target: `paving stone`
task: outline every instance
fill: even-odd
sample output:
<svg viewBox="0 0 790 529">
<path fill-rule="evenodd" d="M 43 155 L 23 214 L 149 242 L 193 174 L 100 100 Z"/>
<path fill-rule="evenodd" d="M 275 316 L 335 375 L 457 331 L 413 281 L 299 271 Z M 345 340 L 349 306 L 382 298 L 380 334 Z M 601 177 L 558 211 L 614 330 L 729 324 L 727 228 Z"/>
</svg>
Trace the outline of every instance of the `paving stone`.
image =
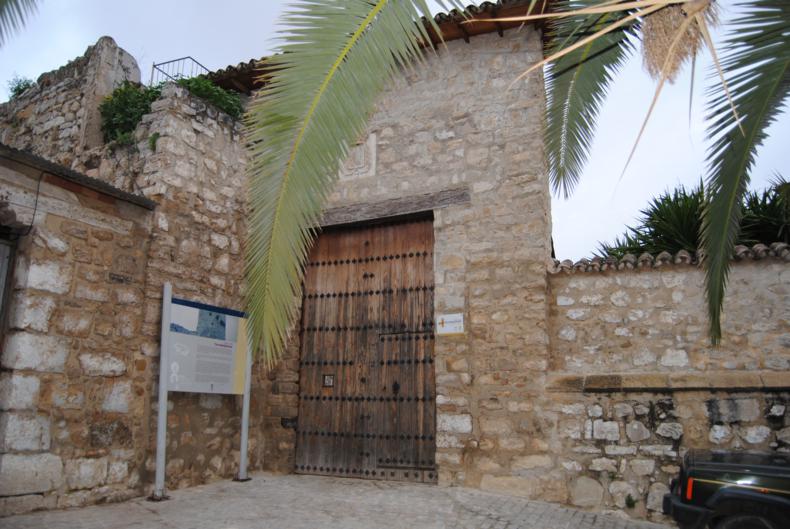
<svg viewBox="0 0 790 529">
<path fill-rule="evenodd" d="M 252 473 L 252 481 L 244 483 L 225 481 L 169 492 L 170 501 L 153 503 L 140 498 L 123 503 L 13 516 L 3 519 L 4 529 L 37 529 L 44 527 L 63 529 L 135 529 L 141 527 L 148 529 L 257 529 L 263 526 L 273 529 L 359 529 L 375 527 L 381 529 L 545 529 L 670 529 L 659 524 L 626 520 L 612 515 L 571 509 L 559 505 L 461 487 L 441 487 L 418 484 L 261 473 Z M 604 491 L 599 482 L 582 476 L 571 487 L 571 500 L 587 507 L 599 506 Z M 661 492 L 660 483 L 650 488 L 655 497 Z M 77 495 L 73 500 L 77 506 L 85 497 Z"/>
</svg>

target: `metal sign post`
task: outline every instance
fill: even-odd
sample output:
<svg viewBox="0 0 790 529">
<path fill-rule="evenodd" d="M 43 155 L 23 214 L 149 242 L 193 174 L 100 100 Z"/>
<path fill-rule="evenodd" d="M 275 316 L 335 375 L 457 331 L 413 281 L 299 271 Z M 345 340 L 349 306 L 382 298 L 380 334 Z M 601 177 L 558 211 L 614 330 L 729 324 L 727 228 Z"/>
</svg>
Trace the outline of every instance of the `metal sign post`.
<svg viewBox="0 0 790 529">
<path fill-rule="evenodd" d="M 172 287 L 168 281 L 164 286 L 162 305 L 162 315 L 160 345 L 160 374 L 158 384 L 158 405 L 156 459 L 155 486 L 150 499 L 154 501 L 161 501 L 167 499 L 165 492 L 165 464 L 168 390 L 167 389 L 167 366 L 168 358 L 167 335 L 170 330 Z"/>
<path fill-rule="evenodd" d="M 154 489 L 149 499 L 156 502 L 167 499 L 165 484 L 167 419 L 169 391 L 243 395 L 240 447 L 240 463 L 236 481 L 247 481 L 249 415 L 251 383 L 252 349 L 248 341 L 246 316 L 243 312 L 172 297 L 172 285 L 165 282 L 163 291 L 162 326 L 160 342 L 160 365 L 157 426 L 156 465 Z"/>
<path fill-rule="evenodd" d="M 237 481 L 250 481 L 247 473 L 248 457 L 248 443 L 249 417 L 251 382 L 252 348 L 248 344 L 247 355 L 247 360 L 245 374 L 245 385 L 243 397 L 241 433 L 240 440 L 240 456 L 239 471 L 235 479 Z"/>
</svg>

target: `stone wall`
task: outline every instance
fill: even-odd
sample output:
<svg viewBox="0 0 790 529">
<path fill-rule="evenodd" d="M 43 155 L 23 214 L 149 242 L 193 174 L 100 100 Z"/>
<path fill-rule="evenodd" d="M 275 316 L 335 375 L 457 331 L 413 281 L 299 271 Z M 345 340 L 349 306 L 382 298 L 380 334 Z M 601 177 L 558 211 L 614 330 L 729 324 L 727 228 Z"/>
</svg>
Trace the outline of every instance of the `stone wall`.
<svg viewBox="0 0 790 529">
<path fill-rule="evenodd" d="M 3 377 L 5 392 L 34 387 L 47 399 L 28 400 L 26 413 L 32 417 L 53 415 L 52 409 L 64 408 L 70 422 L 51 427 L 48 439 L 57 437 L 57 452 L 47 453 L 45 476 L 58 474 L 45 495 L 29 499 L 6 498 L 2 511 L 9 512 L 109 501 L 149 493 L 153 485 L 161 301 L 163 282 L 172 282 L 175 296 L 237 309 L 243 308 L 243 262 L 240 251 L 244 228 L 244 151 L 238 122 L 179 87 L 168 85 L 137 128 L 133 146 L 114 148 L 82 140 L 90 129 L 89 116 L 98 110 L 97 94 L 110 90 L 125 77 L 140 79 L 134 61 L 110 39 L 103 38 L 81 58 L 39 80 L 39 87 L 0 108 L 0 119 L 17 125 L 4 129 L 1 141 L 68 166 L 127 191 L 145 195 L 158 203 L 145 226 L 145 233 L 131 236 L 137 252 L 134 263 L 136 274 L 132 283 L 115 273 L 112 251 L 93 246 L 131 244 L 108 230 L 78 229 L 72 226 L 97 216 L 87 209 L 58 209 L 56 214 L 72 221 L 54 222 L 52 230 L 21 237 L 17 270 L 27 270 L 28 254 L 34 255 L 36 277 L 59 277 L 63 271 L 75 276 L 68 292 L 78 301 L 57 298 L 44 305 L 28 297 L 39 294 L 34 287 L 19 283 L 20 292 L 12 301 L 12 313 L 53 314 L 50 325 L 38 325 L 38 338 L 14 331 L 8 343 L 24 347 L 22 357 L 39 355 L 38 346 L 62 343 L 61 334 L 77 349 L 57 350 L 63 373 L 33 380 Z M 241 397 L 172 393 L 168 405 L 167 487 L 175 488 L 233 476 L 237 472 Z M 261 437 L 263 370 L 255 363 L 250 435 L 250 469 L 260 468 L 264 443 Z M 0 430 L 29 436 L 36 422 L 2 424 Z M 117 400 L 117 410 L 104 413 L 105 399 Z M 3 468 L 12 473 L 25 470 L 9 464 Z M 57 252 L 43 266 L 44 252 Z M 0 496 L 21 494 L 16 489 L 0 492 Z M 119 320 L 129 315 L 133 307 L 134 321 Z M 20 199 L 32 203 L 30 191 Z M 45 131 L 39 130 L 45 123 L 55 123 Z M 119 266 L 129 263 L 120 255 Z M 128 474 L 120 477 L 122 463 Z"/>
<path fill-rule="evenodd" d="M 126 52 L 117 46 L 111 37 L 103 37 L 87 49 L 85 54 L 57 70 L 43 74 L 38 78 L 36 86 L 28 90 L 18 97 L 0 105 L 0 142 L 12 147 L 31 151 L 52 161 L 70 168 L 83 152 L 103 145 L 100 116 L 98 107 L 102 100 L 124 81 L 140 82 L 140 72 L 135 60 Z"/>
<path fill-rule="evenodd" d="M 147 397 L 152 410 L 150 428 L 155 433 L 162 286 L 167 281 L 172 283 L 174 296 L 235 309 L 243 309 L 243 263 L 241 245 L 244 229 L 244 150 L 240 135 L 240 124 L 181 88 L 169 84 L 135 133 L 139 172 L 134 174 L 135 185 L 147 196 L 157 201 L 146 275 L 143 354 L 151 359 Z M 241 397 L 172 393 L 169 401 L 167 486 L 171 488 L 197 484 L 219 477 L 231 477 L 237 472 Z M 253 370 L 255 376 L 250 428 L 250 468 L 260 468 L 262 444 L 259 425 L 262 418 L 259 394 L 261 367 L 256 363 Z M 152 486 L 155 454 L 155 437 L 153 433 L 148 439 L 146 487 Z M 158 133 L 159 137 L 152 152 L 148 139 Z"/>
<path fill-rule="evenodd" d="M 523 432 L 531 427 L 531 401 L 541 394 L 548 361 L 546 265 L 550 254 L 549 190 L 544 163 L 541 125 L 544 108 L 542 78 L 536 74 L 508 90 L 515 73 L 541 57 L 541 37 L 533 28 L 474 37 L 469 43 L 457 39 L 426 59 L 426 64 L 398 81 L 382 95 L 366 136 L 352 152 L 329 203 L 330 212 L 353 210 L 363 203 L 370 215 L 411 212 L 427 195 L 456 190 L 465 200 L 445 202 L 434 208 L 435 312 L 464 312 L 467 332 L 461 336 L 437 336 L 435 344 L 437 395 L 437 460 L 441 485 L 461 484 L 563 501 L 565 497 L 551 493 L 559 470 L 543 469 L 532 479 L 519 479 L 516 460 L 529 455 L 542 440 Z M 272 373 L 278 388 L 288 388 L 288 394 L 270 395 L 272 416 L 265 435 L 269 441 L 264 461 L 266 468 L 293 469 L 293 433 L 281 421 L 297 414 L 297 400 L 289 383 L 298 379 L 298 343 L 291 348 L 284 362 Z M 391 205 L 400 204 L 404 209 L 396 212 Z"/>
<path fill-rule="evenodd" d="M 148 406 L 144 398 L 149 366 L 140 353 L 144 303 L 145 267 L 152 218 L 149 210 L 46 176 L 36 199 L 40 173 L 22 165 L 8 164 L 0 165 L 0 194 L 19 224 L 32 229 L 18 241 L 12 287 L 8 328 L 2 347 L 0 389 L 0 514 L 128 498 L 137 494 L 146 453 Z"/>
<path fill-rule="evenodd" d="M 559 272 L 550 276 L 550 375 L 545 403 L 539 404 L 547 421 L 539 433 L 547 443 L 546 453 L 529 461 L 537 467 L 560 468 L 569 482 L 568 499 L 574 505 L 599 509 L 623 509 L 632 516 L 660 518 L 661 499 L 671 478 L 677 474 L 682 455 L 689 448 L 751 449 L 790 451 L 790 269 L 787 251 L 780 251 L 754 261 L 768 252 L 748 252 L 745 260 L 733 264 L 722 323 L 724 336 L 721 346 L 713 348 L 708 341 L 703 271 L 696 265 L 655 261 L 640 269 L 600 272 Z"/>
</svg>

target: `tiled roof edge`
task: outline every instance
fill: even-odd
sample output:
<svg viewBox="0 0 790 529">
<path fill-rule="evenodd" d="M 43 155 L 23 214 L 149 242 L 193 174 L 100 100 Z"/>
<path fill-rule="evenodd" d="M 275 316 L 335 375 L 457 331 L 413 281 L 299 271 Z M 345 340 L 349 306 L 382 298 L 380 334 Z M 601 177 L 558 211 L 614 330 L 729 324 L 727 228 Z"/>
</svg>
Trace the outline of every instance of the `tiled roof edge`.
<svg viewBox="0 0 790 529">
<path fill-rule="evenodd" d="M 157 203 L 147 197 L 124 191 L 106 182 L 80 173 L 27 151 L 13 148 L 0 142 L 0 157 L 8 159 L 56 176 L 109 196 L 152 210 L 156 207 Z"/>
<path fill-rule="evenodd" d="M 606 258 L 596 257 L 589 259 L 584 258 L 577 261 L 566 260 L 560 261 L 555 259 L 548 267 L 549 274 L 616 271 L 629 270 L 656 269 L 671 266 L 699 266 L 703 252 L 699 250 L 693 254 L 683 249 L 673 255 L 665 251 L 655 255 L 644 253 L 638 256 L 629 253 L 619 259 L 612 257 Z M 775 242 L 769 246 L 759 243 L 750 247 L 742 245 L 735 246 L 732 261 L 757 261 L 767 259 L 776 259 L 790 262 L 790 244 Z"/>
</svg>

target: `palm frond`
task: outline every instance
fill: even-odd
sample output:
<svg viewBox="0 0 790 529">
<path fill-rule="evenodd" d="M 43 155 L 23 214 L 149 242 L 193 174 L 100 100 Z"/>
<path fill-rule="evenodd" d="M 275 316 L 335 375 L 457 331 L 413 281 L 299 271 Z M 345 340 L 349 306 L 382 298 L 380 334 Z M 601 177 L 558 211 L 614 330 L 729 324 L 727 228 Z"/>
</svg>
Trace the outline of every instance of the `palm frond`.
<svg viewBox="0 0 790 529">
<path fill-rule="evenodd" d="M 549 64 L 545 73 L 547 108 L 545 135 L 550 181 L 555 193 L 569 196 L 580 177 L 590 149 L 598 115 L 609 87 L 619 69 L 635 49 L 631 36 L 638 28 L 638 19 L 618 30 L 605 34 Z M 551 54 L 564 48 L 569 44 L 583 39 L 628 16 L 626 10 L 601 14 L 564 18 L 550 21 L 547 38 L 553 45 L 546 53 Z M 559 10 L 580 9 L 599 4 L 594 0 L 567 0 L 556 6 Z"/>
<path fill-rule="evenodd" d="M 720 319 L 729 270 L 729 260 L 738 236 L 742 212 L 741 205 L 749 180 L 749 173 L 754 163 L 756 151 L 766 137 L 766 128 L 777 119 L 790 92 L 790 4 L 785 0 L 750 0 L 737 3 L 736 8 L 743 11 L 731 24 L 723 45 L 724 52 L 721 65 L 730 89 L 732 102 L 740 117 L 743 133 L 739 130 L 737 120 L 730 107 L 730 101 L 721 85 L 714 88 L 710 95 L 708 136 L 713 140 L 708 155 L 708 187 L 709 196 L 703 217 L 702 237 L 705 250 L 706 285 L 711 341 L 716 345 L 721 339 Z"/>
<path fill-rule="evenodd" d="M 378 94 L 400 69 L 421 56 L 421 44 L 431 42 L 420 16 L 433 20 L 425 0 L 304 0 L 295 2 L 281 20 L 287 29 L 274 59 L 267 62 L 267 85 L 253 100 L 246 119 L 250 158 L 248 165 L 251 213 L 245 250 L 246 254 L 247 303 L 253 344 L 260 347 L 268 363 L 276 359 L 285 342 L 289 325 L 296 313 L 304 262 L 314 237 L 324 203 L 336 179 L 341 162 L 355 142 L 362 135 Z"/>
<path fill-rule="evenodd" d="M 0 47 L 4 46 L 10 36 L 21 28 L 29 17 L 37 10 L 37 0 L 0 0 Z"/>
</svg>

